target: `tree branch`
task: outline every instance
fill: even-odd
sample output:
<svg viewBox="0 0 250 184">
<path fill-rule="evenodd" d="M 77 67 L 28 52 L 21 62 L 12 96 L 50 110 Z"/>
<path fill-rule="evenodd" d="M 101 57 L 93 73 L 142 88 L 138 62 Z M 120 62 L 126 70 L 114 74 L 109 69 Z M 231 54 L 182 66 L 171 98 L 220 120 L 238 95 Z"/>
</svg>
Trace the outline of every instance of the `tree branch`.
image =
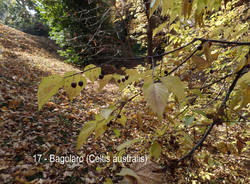
<svg viewBox="0 0 250 184">
<path fill-rule="evenodd" d="M 177 166 L 177 164 L 192 156 L 192 155 L 195 151 L 196 150 L 200 147 L 202 147 L 202 145 L 205 140 L 213 128 L 217 121 L 213 120 L 213 123 L 211 123 L 205 133 L 196 145 L 186 154 L 181 158 L 178 160 L 159 170 L 154 171 L 157 172 L 164 172 L 170 168 L 173 168 L 173 164 L 176 168 Z M 243 74 L 244 73 L 244 69 L 248 67 L 246 64 L 243 68 L 236 73 L 236 76 L 229 88 L 225 97 L 220 107 L 219 108 L 219 112 L 220 112 L 224 110 L 226 106 L 226 102 L 227 102 L 231 93 L 235 87 L 238 81 Z"/>
<path fill-rule="evenodd" d="M 168 75 L 169 75 L 174 72 L 185 63 L 199 50 L 197 48 L 185 59 L 177 66 L 168 73 Z"/>
</svg>

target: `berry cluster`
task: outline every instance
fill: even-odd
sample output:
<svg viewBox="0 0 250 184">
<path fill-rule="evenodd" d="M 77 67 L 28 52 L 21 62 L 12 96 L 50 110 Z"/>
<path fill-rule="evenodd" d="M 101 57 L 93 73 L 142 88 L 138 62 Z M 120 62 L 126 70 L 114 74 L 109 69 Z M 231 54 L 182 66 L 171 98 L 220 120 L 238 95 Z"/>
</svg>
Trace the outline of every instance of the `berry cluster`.
<svg viewBox="0 0 250 184">
<path fill-rule="evenodd" d="M 127 74 L 124 78 L 120 79 L 117 80 L 118 83 L 124 82 L 129 79 L 129 76 Z"/>
<path fill-rule="evenodd" d="M 77 83 L 76 82 L 72 82 L 71 85 L 72 88 L 76 88 L 77 87 Z M 83 81 L 79 81 L 78 84 L 81 88 L 83 85 Z"/>
</svg>

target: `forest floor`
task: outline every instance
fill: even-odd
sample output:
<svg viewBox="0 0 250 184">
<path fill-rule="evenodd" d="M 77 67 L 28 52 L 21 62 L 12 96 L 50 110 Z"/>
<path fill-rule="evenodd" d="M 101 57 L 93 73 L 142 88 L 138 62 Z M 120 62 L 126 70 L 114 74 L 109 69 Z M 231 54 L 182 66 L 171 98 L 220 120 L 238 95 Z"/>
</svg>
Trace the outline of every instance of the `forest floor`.
<svg viewBox="0 0 250 184">
<path fill-rule="evenodd" d="M 61 155 L 80 155 L 87 152 L 97 155 L 105 154 L 125 141 L 142 136 L 146 137 L 150 131 L 158 126 L 156 120 L 149 117 L 145 116 L 146 121 L 144 125 L 138 125 L 136 120 L 135 109 L 144 109 L 145 102 L 133 102 L 128 108 L 128 120 L 126 128 L 121 129 L 121 135 L 118 139 L 111 130 L 104 134 L 101 140 L 95 141 L 92 136 L 79 154 L 76 150 L 76 140 L 79 133 L 84 122 L 92 119 L 94 114 L 101 110 L 100 108 L 116 101 L 117 97 L 119 96 L 118 89 L 115 85 L 109 84 L 101 92 L 97 92 L 98 83 L 91 84 L 90 82 L 80 95 L 70 102 L 64 91 L 62 90 L 46 104 L 40 112 L 38 112 L 37 97 L 38 86 L 42 78 L 51 74 L 62 74 L 69 71 L 81 71 L 71 65 L 64 63 L 62 58 L 60 58 L 56 52 L 57 48 L 54 43 L 46 38 L 29 35 L 4 25 L 0 24 L 0 134 L 0 183 L 22 183 L 26 184 L 31 183 L 98 183 L 104 183 L 105 177 L 115 177 L 117 181 L 122 178 L 113 174 L 120 168 L 115 166 L 111 169 L 105 169 L 101 170 L 98 163 L 64 163 L 65 164 L 47 162 L 44 158 L 48 158 L 50 154 Z M 247 156 L 241 157 L 230 156 L 228 153 L 223 155 L 218 155 L 217 159 L 221 159 L 225 164 L 223 167 L 214 169 L 214 174 L 204 174 L 204 183 L 211 179 L 216 183 L 224 183 L 231 180 L 234 183 L 241 183 L 247 181 L 247 176 L 249 173 L 249 159 L 243 160 Z M 197 172 L 203 169 L 201 165 L 193 164 L 193 168 L 176 170 L 176 173 L 168 173 L 166 183 L 188 183 L 192 180 L 185 180 L 191 170 L 198 167 Z M 150 175 L 151 179 L 159 183 L 159 178 L 164 175 L 154 173 L 148 168 L 144 168 L 146 175 Z M 231 178 L 232 166 L 239 178 Z M 140 147 L 136 147 L 131 150 L 132 153 L 140 150 Z M 225 130 L 222 128 L 217 130 L 217 136 Z M 40 162 L 36 162 L 40 153 L 43 157 Z M 213 142 L 213 138 L 209 138 L 209 143 Z M 141 127 L 144 131 L 138 131 Z M 147 148 L 151 145 L 143 145 Z M 121 128 L 120 124 L 115 127 Z M 207 170 L 205 173 L 212 172 Z"/>
</svg>

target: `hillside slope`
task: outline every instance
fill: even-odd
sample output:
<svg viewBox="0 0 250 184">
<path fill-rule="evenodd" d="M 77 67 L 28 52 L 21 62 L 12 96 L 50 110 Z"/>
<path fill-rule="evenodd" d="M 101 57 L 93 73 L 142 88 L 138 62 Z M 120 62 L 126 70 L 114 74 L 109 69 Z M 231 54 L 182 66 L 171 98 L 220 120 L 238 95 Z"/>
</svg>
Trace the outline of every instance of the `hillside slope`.
<svg viewBox="0 0 250 184">
<path fill-rule="evenodd" d="M 82 126 L 95 110 L 93 101 L 103 104 L 107 101 L 112 101 L 115 93 L 110 93 L 105 98 L 103 94 L 98 95 L 93 92 L 93 85 L 89 85 L 82 93 L 82 95 L 74 99 L 72 104 L 63 91 L 62 91 L 48 102 L 40 112 L 38 112 L 37 99 L 37 90 L 42 77 L 47 76 L 54 73 L 61 74 L 68 71 L 80 71 L 70 65 L 63 62 L 56 52 L 57 46 L 50 40 L 43 37 L 33 36 L 22 32 L 4 25 L 0 24 L 0 135 L 0 183 L 57 183 L 70 182 L 71 176 L 77 178 L 80 172 L 88 167 L 86 164 L 79 165 L 63 164 L 53 164 L 46 162 L 36 163 L 33 156 L 37 154 L 42 154 L 47 156 L 52 153 L 63 155 L 68 154 L 72 154 L 76 155 L 75 146 L 77 136 Z"/>
</svg>

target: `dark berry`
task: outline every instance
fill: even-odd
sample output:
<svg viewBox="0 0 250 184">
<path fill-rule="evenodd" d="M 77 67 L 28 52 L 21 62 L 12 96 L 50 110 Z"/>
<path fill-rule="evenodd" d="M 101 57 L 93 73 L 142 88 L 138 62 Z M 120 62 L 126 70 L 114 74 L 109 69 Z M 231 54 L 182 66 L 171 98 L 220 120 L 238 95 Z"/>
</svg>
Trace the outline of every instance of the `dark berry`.
<svg viewBox="0 0 250 184">
<path fill-rule="evenodd" d="M 78 83 L 72 82 L 71 85 L 72 88 L 76 88 L 77 84 Z"/>
<path fill-rule="evenodd" d="M 211 75 L 213 72 L 214 74 L 214 70 L 210 70 Z"/>
<path fill-rule="evenodd" d="M 168 71 L 166 69 L 164 72 L 165 75 L 168 75 Z"/>
<path fill-rule="evenodd" d="M 122 78 L 122 82 L 125 82 L 126 79 L 124 78 Z"/>
<path fill-rule="evenodd" d="M 114 123 L 113 122 L 111 119 L 107 125 L 107 127 L 108 127 L 112 126 L 110 125 Z"/>
<path fill-rule="evenodd" d="M 197 48 L 197 50 L 202 50 L 202 45 L 199 45 Z"/>
<path fill-rule="evenodd" d="M 121 83 L 121 80 L 119 79 L 116 81 L 119 83 Z"/>
<path fill-rule="evenodd" d="M 83 85 L 83 81 L 79 81 L 78 84 L 81 88 Z"/>
<path fill-rule="evenodd" d="M 103 73 L 102 75 L 101 73 L 99 76 L 99 79 L 103 79 L 104 77 Z"/>
<path fill-rule="evenodd" d="M 127 75 L 126 74 L 125 79 L 128 80 L 129 76 Z"/>
<path fill-rule="evenodd" d="M 117 118 L 121 118 L 121 115 L 119 114 L 118 113 Z"/>
</svg>

